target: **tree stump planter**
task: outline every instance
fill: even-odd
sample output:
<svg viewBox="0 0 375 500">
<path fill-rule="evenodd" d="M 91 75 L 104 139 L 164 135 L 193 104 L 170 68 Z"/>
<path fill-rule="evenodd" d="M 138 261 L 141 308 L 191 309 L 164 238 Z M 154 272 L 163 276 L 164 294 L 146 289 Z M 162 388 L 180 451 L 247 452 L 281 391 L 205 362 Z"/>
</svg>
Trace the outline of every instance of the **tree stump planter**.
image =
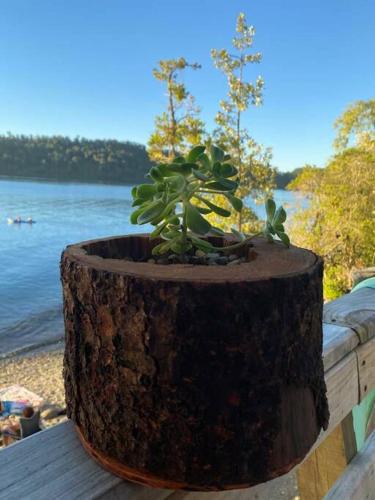
<svg viewBox="0 0 375 500">
<path fill-rule="evenodd" d="M 136 258 L 149 254 L 154 242 L 150 242 L 147 235 L 134 235 L 92 241 L 70 246 L 63 253 L 61 262 L 66 340 L 64 371 L 68 415 L 75 423 L 84 446 L 104 467 L 126 479 L 157 487 L 197 490 L 222 490 L 248 487 L 286 473 L 303 459 L 329 420 L 322 357 L 322 261 L 311 252 L 294 247 L 287 249 L 278 244 L 271 245 L 260 239 L 254 241 L 253 261 L 236 266 L 160 265 L 123 260 L 126 256 Z"/>
</svg>

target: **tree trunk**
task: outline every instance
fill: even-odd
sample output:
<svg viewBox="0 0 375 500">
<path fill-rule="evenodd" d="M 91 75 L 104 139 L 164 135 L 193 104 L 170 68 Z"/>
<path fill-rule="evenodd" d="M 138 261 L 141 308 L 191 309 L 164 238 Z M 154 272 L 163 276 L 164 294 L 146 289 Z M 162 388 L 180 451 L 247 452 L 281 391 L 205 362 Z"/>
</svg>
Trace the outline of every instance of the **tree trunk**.
<svg viewBox="0 0 375 500">
<path fill-rule="evenodd" d="M 224 266 L 161 265 L 126 261 L 124 257 L 139 258 L 148 254 L 152 245 L 145 234 L 88 242 L 68 247 L 62 256 L 61 269 L 64 294 L 66 345 L 64 370 L 68 415 L 76 424 L 85 446 L 101 464 L 125 478 L 158 487 L 213 490 L 247 487 L 270 479 L 286 472 L 302 460 L 328 421 L 328 414 L 322 357 L 322 261 L 311 252 L 293 247 L 289 249 L 256 239 L 252 251 L 254 260 L 240 265 Z"/>
</svg>

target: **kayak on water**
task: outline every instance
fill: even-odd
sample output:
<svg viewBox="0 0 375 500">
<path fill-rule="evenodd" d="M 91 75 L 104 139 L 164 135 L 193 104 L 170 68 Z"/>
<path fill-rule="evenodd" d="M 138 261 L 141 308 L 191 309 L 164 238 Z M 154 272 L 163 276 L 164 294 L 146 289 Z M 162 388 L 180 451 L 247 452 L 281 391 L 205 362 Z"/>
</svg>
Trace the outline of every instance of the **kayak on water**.
<svg viewBox="0 0 375 500">
<path fill-rule="evenodd" d="M 25 223 L 32 224 L 36 222 L 30 218 L 29 218 L 25 220 L 21 220 L 23 219 L 16 217 L 18 218 L 12 219 L 14 218 L 8 218 L 7 220 L 8 224 L 18 224 Z"/>
</svg>

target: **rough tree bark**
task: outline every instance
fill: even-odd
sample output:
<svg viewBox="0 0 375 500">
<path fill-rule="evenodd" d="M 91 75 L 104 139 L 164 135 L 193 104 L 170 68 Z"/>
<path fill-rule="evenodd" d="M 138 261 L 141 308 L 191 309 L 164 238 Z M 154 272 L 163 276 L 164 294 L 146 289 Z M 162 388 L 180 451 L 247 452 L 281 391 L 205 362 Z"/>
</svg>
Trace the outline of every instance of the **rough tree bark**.
<svg viewBox="0 0 375 500">
<path fill-rule="evenodd" d="M 124 477 L 154 486 L 206 490 L 241 488 L 263 482 L 286 472 L 302 460 L 329 420 L 322 357 L 322 261 L 311 252 L 293 247 L 289 249 L 255 240 L 253 250 L 254 261 L 236 266 L 157 265 L 123 260 L 125 256 L 137 257 L 150 251 L 150 243 L 145 234 L 94 241 L 68 247 L 63 254 L 61 264 L 66 335 L 65 365 L 64 370 L 68 415 L 76 424 L 86 449 L 106 467 Z"/>
</svg>

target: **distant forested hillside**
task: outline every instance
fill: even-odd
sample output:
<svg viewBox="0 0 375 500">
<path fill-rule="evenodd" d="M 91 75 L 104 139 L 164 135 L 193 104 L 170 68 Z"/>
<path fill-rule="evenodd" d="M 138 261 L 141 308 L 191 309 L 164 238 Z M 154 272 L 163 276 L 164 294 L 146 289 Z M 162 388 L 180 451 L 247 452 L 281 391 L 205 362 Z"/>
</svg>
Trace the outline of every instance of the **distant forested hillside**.
<svg viewBox="0 0 375 500">
<path fill-rule="evenodd" d="M 144 146 L 136 143 L 111 140 L 91 140 L 83 138 L 70 139 L 69 137 L 57 136 L 31 136 L 6 134 L 8 135 L 0 135 L 0 175 L 16 177 L 34 177 L 61 180 L 92 182 L 125 183 L 136 183 L 144 179 L 144 175 L 149 169 L 151 164 Z"/>
<path fill-rule="evenodd" d="M 302 170 L 302 168 L 297 168 L 292 171 L 288 172 L 281 172 L 277 170 L 276 171 L 275 180 L 276 188 L 279 189 L 285 189 L 288 184 L 297 177 Z"/>
</svg>

